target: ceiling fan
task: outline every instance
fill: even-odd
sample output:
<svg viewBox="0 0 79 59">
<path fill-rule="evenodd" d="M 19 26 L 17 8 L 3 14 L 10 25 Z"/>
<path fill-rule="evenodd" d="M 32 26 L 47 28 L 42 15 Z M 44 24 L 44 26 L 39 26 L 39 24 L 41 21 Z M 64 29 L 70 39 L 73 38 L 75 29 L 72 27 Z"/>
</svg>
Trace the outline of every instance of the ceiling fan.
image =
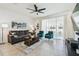
<svg viewBox="0 0 79 59">
<path fill-rule="evenodd" d="M 44 8 L 38 9 L 37 5 L 35 3 L 34 5 L 34 9 L 26 8 L 27 9 L 33 11 L 29 13 L 34 13 L 35 11 L 38 16 L 38 13 L 45 13 L 41 11 L 46 10 L 46 8 Z"/>
</svg>

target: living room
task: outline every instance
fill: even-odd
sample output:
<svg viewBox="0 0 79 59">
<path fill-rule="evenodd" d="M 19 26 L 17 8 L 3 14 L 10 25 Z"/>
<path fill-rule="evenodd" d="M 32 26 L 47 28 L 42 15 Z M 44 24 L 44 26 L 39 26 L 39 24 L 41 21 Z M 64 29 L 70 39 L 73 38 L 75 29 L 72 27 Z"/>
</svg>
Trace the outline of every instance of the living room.
<svg viewBox="0 0 79 59">
<path fill-rule="evenodd" d="M 68 54 L 69 52 L 69 55 L 72 55 L 72 53 L 67 51 L 69 50 L 67 49 L 71 49 L 66 47 L 68 46 L 64 45 L 69 42 L 68 41 L 66 42 L 65 43 L 66 39 L 71 40 L 73 39 L 71 38 L 75 38 L 73 24 L 71 17 L 75 8 L 77 4 L 75 3 L 54 3 L 56 4 L 52 3 L 35 3 L 37 4 L 33 3 L 4 3 L 0 4 L 0 20 L 1 18 L 0 23 L 0 55 L 5 56 L 30 56 L 30 55 L 34 56 L 38 55 L 36 56 L 68 56 Z M 58 52 L 60 53 L 57 53 Z"/>
</svg>

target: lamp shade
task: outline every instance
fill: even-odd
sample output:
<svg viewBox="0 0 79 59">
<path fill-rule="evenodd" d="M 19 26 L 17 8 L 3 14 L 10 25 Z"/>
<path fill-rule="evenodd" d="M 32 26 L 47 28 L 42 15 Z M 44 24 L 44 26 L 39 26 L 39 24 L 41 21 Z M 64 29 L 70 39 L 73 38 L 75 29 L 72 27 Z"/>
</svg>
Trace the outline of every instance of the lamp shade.
<svg viewBox="0 0 79 59">
<path fill-rule="evenodd" d="M 7 28 L 8 26 L 8 24 L 2 24 L 3 29 L 4 28 Z"/>
</svg>

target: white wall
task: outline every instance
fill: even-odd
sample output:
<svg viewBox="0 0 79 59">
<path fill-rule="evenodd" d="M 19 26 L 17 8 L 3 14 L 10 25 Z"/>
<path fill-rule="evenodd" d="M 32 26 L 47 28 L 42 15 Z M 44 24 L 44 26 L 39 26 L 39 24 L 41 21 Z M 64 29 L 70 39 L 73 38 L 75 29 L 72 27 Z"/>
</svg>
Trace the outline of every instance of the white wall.
<svg viewBox="0 0 79 59">
<path fill-rule="evenodd" d="M 72 25 L 71 15 L 66 15 L 64 23 L 64 31 L 65 39 L 70 38 L 75 38 L 74 34 L 73 23 Z"/>
<path fill-rule="evenodd" d="M 0 8 L 0 41 L 1 39 L 1 35 L 2 37 L 1 32 L 2 34 L 1 28 L 1 24 L 5 23 L 9 25 L 9 27 L 4 29 L 4 41 L 7 41 L 7 36 L 8 32 L 11 28 L 11 22 L 13 21 L 17 22 L 15 21 L 22 22 L 26 22 L 27 24 L 27 28 L 25 29 L 29 29 L 30 27 L 28 26 L 33 25 L 34 25 L 34 22 L 32 18 L 30 16 L 30 18 L 26 16 L 19 14 L 18 14 L 15 12 L 9 10 L 3 9 Z"/>
</svg>

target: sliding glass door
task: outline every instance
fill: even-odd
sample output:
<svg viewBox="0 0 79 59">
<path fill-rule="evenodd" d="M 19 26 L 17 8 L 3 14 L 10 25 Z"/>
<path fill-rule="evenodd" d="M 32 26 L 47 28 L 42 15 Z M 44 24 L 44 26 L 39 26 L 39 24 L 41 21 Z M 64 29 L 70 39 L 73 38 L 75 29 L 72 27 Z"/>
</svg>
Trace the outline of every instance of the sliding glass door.
<svg viewBox="0 0 79 59">
<path fill-rule="evenodd" d="M 48 34 L 48 31 L 53 31 L 53 39 L 64 39 L 64 16 L 60 17 L 57 17 L 55 18 L 42 20 L 42 28 L 41 28 L 44 32 L 44 36 L 47 32 Z"/>
</svg>

